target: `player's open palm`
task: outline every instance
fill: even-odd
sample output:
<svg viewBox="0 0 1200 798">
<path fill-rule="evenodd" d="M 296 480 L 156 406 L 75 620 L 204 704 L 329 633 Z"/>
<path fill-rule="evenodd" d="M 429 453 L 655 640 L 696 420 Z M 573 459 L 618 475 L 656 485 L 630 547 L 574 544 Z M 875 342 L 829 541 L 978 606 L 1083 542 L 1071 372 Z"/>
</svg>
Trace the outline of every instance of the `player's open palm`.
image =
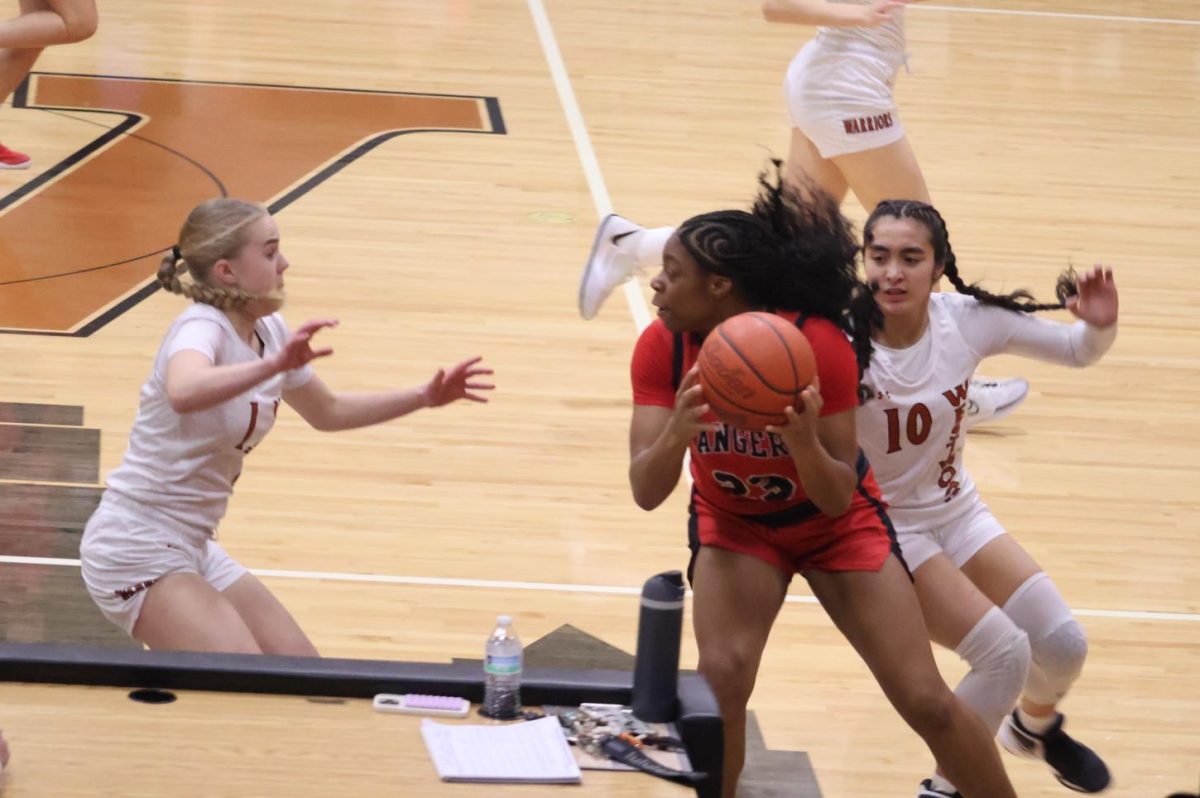
<svg viewBox="0 0 1200 798">
<path fill-rule="evenodd" d="M 493 370 L 479 365 L 483 357 L 475 357 L 459 363 L 449 369 L 439 369 L 425 389 L 429 402 L 429 407 L 439 407 L 461 399 L 482 403 L 486 403 L 488 399 L 476 392 L 494 390 L 494 384 L 478 382 L 476 378 L 494 374 Z"/>
<path fill-rule="evenodd" d="M 332 355 L 332 348 L 312 349 L 312 337 L 321 329 L 327 327 L 333 327 L 338 324 L 337 320 L 323 319 L 325 320 L 311 320 L 292 332 L 284 346 L 276 356 L 276 363 L 281 371 L 287 371 L 302 367 L 317 358 Z"/>
<path fill-rule="evenodd" d="M 1118 294 L 1111 268 L 1096 265 L 1091 271 L 1079 275 L 1077 279 L 1078 292 L 1066 300 L 1066 307 L 1077 317 L 1095 327 L 1108 327 L 1118 321 Z"/>
</svg>

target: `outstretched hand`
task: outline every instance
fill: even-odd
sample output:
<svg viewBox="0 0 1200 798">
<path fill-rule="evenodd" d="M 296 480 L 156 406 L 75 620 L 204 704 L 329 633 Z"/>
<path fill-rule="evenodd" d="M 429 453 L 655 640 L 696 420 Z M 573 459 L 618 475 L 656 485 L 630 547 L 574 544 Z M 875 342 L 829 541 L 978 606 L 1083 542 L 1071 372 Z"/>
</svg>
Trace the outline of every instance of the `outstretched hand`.
<svg viewBox="0 0 1200 798">
<path fill-rule="evenodd" d="M 312 338 L 320 329 L 336 327 L 339 321 L 332 319 L 310 320 L 292 333 L 283 347 L 275 356 L 275 361 L 279 371 L 287 371 L 302 367 L 317 358 L 324 357 L 332 354 L 333 348 L 325 348 L 314 350 L 311 345 Z"/>
<path fill-rule="evenodd" d="M 475 377 L 494 374 L 493 369 L 478 367 L 483 357 L 475 357 L 457 364 L 449 369 L 439 369 L 431 380 L 425 387 L 425 391 L 429 407 L 439 407 L 461 399 L 482 403 L 486 403 L 488 399 L 472 391 L 491 391 L 496 387 L 492 384 L 472 382 Z"/>
<path fill-rule="evenodd" d="M 1118 321 L 1118 294 L 1111 268 L 1096 265 L 1090 273 L 1086 272 L 1079 275 L 1077 279 L 1078 293 L 1066 299 L 1065 306 L 1078 318 L 1095 327 L 1106 328 Z"/>
<path fill-rule="evenodd" d="M 790 451 L 798 451 L 812 446 L 818 442 L 817 434 L 820 411 L 823 406 L 823 399 L 820 394 L 819 379 L 814 375 L 812 382 L 800 393 L 801 407 L 799 411 L 790 406 L 785 409 L 787 423 L 781 426 L 767 425 L 766 432 L 777 434 L 782 438 Z"/>
</svg>

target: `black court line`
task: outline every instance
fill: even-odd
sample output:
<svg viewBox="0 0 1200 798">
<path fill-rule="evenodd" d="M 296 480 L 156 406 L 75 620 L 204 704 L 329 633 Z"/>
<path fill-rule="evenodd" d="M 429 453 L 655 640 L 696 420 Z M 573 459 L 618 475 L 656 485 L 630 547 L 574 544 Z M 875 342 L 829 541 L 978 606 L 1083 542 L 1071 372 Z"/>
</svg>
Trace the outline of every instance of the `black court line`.
<svg viewBox="0 0 1200 798">
<path fill-rule="evenodd" d="M 266 207 L 271 214 L 279 212 L 382 144 L 398 136 L 417 133 L 455 133 L 495 135 L 508 135 L 497 97 L 489 96 L 372 90 L 223 81 L 204 81 L 56 72 L 32 72 L 13 94 L 12 107 L 62 113 L 72 119 L 78 119 L 63 112 L 108 113 L 125 118 L 118 125 L 67 157 L 38 177 L 0 199 L 0 211 L 54 179 L 110 142 L 123 135 L 157 146 L 194 164 L 213 180 L 223 197 L 228 195 L 225 186 L 211 170 L 185 154 L 158 142 L 128 131 L 143 119 L 142 115 L 85 108 L 27 106 L 30 80 L 36 75 L 97 78 L 196 85 L 219 85 L 256 88 L 293 89 L 304 91 L 326 91 L 393 96 L 454 98 L 483 100 L 492 129 L 478 131 L 458 129 L 426 128 L 387 132 L 365 142 L 336 160 Z M 88 337 L 159 290 L 159 285 L 148 277 L 148 283 L 72 332 L 0 329 L 0 334 L 17 334 L 50 337 Z M 26 279 L 0 282 L 1 286 L 59 278 L 118 267 L 163 252 L 169 247 L 169 243 L 144 254 L 108 264 Z M 78 120 L 101 126 L 92 120 Z"/>
</svg>

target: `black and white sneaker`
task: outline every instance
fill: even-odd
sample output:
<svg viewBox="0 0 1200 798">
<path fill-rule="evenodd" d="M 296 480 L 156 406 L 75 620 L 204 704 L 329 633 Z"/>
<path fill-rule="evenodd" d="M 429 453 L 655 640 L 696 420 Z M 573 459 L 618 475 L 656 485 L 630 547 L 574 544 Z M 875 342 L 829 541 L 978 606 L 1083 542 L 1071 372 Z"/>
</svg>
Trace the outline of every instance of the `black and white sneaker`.
<svg viewBox="0 0 1200 798">
<path fill-rule="evenodd" d="M 916 798 L 964 798 L 958 791 L 948 792 L 937 789 L 933 787 L 931 779 L 926 779 L 921 782 Z"/>
<path fill-rule="evenodd" d="M 1017 756 L 1043 760 L 1050 766 L 1059 782 L 1073 790 L 1086 793 L 1098 793 L 1110 786 L 1111 778 L 1107 767 L 1103 761 L 1094 751 L 1070 737 L 1062 729 L 1065 719 L 1063 713 L 1058 713 L 1052 726 L 1040 735 L 1023 727 L 1015 709 L 1005 720 L 996 737 L 1003 748 Z"/>
<path fill-rule="evenodd" d="M 609 295 L 619 286 L 640 271 L 635 251 L 630 246 L 622 246 L 622 241 L 630 234 L 645 229 L 640 226 L 616 214 L 610 214 L 600 223 L 581 279 L 578 300 L 580 314 L 585 319 L 592 319 Z"/>
</svg>

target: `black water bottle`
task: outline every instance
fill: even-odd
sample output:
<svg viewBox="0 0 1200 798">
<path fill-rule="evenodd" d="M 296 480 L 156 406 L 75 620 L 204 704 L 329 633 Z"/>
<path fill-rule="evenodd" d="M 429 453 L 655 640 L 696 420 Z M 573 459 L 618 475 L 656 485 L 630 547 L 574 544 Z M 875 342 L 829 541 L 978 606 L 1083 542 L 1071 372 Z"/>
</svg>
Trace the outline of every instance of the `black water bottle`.
<svg viewBox="0 0 1200 798">
<path fill-rule="evenodd" d="M 684 602 L 684 583 L 681 571 L 668 571 L 655 576 L 646 581 L 641 596 L 637 647 L 632 696 L 633 715 L 644 721 L 661 723 L 675 721 L 678 710 L 678 673 Z"/>
</svg>

